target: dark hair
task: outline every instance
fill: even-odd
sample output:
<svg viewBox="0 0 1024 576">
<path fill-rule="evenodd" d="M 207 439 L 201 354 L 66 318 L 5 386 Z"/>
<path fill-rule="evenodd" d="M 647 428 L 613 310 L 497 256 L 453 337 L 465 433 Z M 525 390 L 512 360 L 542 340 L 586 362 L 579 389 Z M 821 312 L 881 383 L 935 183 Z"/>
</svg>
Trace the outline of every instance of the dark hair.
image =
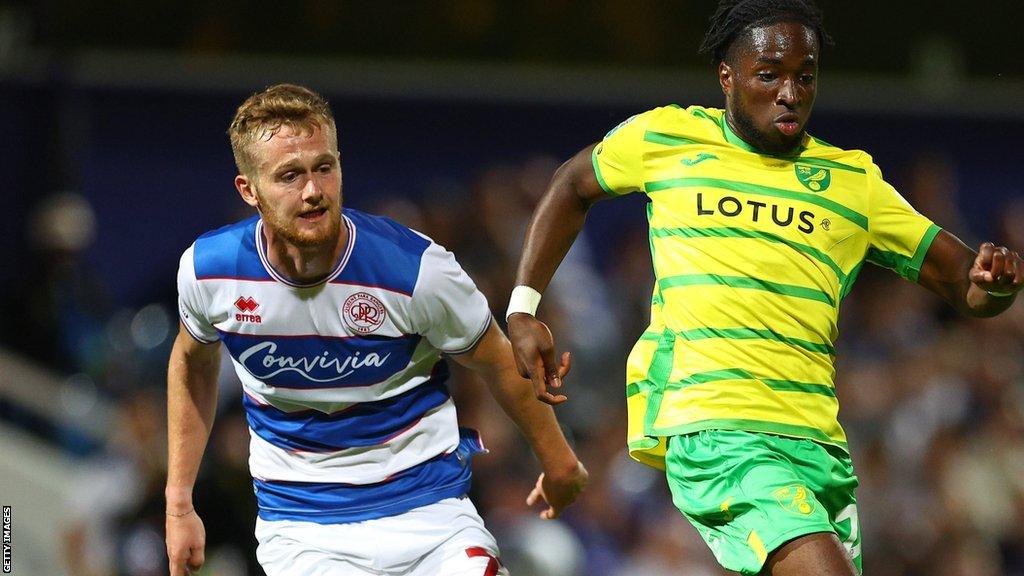
<svg viewBox="0 0 1024 576">
<path fill-rule="evenodd" d="M 832 44 L 832 39 L 824 29 L 822 11 L 810 0 L 721 0 L 715 12 L 710 19 L 710 25 L 701 44 L 700 52 L 711 55 L 716 62 L 725 60 L 734 42 L 742 33 L 750 28 L 784 22 L 794 22 L 799 23 L 811 29 L 816 33 L 820 47 Z"/>
</svg>

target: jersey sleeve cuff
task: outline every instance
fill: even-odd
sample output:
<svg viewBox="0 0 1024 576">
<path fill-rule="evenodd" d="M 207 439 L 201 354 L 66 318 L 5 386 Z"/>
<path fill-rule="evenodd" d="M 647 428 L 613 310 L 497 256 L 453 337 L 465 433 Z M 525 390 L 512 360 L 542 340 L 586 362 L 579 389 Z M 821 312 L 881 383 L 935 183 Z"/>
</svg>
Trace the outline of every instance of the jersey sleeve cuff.
<svg viewBox="0 0 1024 576">
<path fill-rule="evenodd" d="M 474 349 L 479 343 L 487 332 L 492 321 L 492 317 L 490 313 L 488 313 L 485 321 L 482 327 L 472 339 L 469 345 L 457 350 L 443 350 L 442 353 L 449 355 L 458 355 L 466 353 Z"/>
<path fill-rule="evenodd" d="M 591 156 L 593 167 L 597 182 L 598 182 L 604 192 L 611 197 L 616 197 L 618 196 L 608 185 L 604 179 L 601 172 L 597 156 L 597 152 L 601 144 L 600 144 L 593 149 Z"/>
<path fill-rule="evenodd" d="M 907 272 L 907 279 L 916 283 L 919 277 L 920 271 L 931 245 L 938 234 L 942 229 L 937 225 L 933 223 L 928 228 L 922 238 L 910 262 Z"/>
<path fill-rule="evenodd" d="M 214 344 L 218 342 L 218 339 L 210 340 L 204 338 L 197 334 L 189 324 L 183 319 L 179 318 L 181 323 L 185 328 L 186 330 L 194 339 L 203 344 Z"/>
</svg>

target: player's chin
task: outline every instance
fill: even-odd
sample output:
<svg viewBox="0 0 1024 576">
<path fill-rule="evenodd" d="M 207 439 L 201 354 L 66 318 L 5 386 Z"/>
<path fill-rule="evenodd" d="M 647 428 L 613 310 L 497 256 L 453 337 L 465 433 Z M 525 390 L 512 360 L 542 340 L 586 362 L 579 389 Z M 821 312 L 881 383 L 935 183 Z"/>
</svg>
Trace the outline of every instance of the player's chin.
<svg viewBox="0 0 1024 576">
<path fill-rule="evenodd" d="M 332 225 L 328 222 L 321 222 L 317 225 L 311 226 L 306 226 L 293 230 L 293 242 L 298 245 L 312 247 L 327 244 L 332 244 L 337 241 L 340 230 L 339 226 Z"/>
<path fill-rule="evenodd" d="M 328 230 L 321 227 L 317 229 L 308 228 L 296 230 L 294 236 L 297 244 L 311 246 L 324 243 L 331 238 Z"/>
<path fill-rule="evenodd" d="M 772 139 L 772 143 L 773 149 L 771 153 L 779 155 L 787 155 L 796 152 L 805 135 L 805 130 L 802 129 L 792 134 L 786 134 L 781 131 L 777 131 Z"/>
</svg>

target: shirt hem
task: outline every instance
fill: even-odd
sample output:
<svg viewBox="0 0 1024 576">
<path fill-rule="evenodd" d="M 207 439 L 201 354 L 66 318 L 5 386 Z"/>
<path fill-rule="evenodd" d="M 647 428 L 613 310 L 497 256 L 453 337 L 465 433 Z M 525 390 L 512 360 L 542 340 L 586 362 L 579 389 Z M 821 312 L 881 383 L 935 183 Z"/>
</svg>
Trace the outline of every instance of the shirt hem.
<svg viewBox="0 0 1024 576">
<path fill-rule="evenodd" d="M 287 520 L 302 521 L 323 524 L 338 524 L 358 522 L 399 515 L 416 508 L 434 503 L 444 499 L 458 497 L 466 494 L 468 490 L 468 482 L 462 481 L 453 484 L 435 489 L 411 498 L 376 508 L 363 508 L 356 510 L 302 510 L 259 507 L 258 516 L 265 521 Z"/>
<path fill-rule="evenodd" d="M 656 428 L 644 434 L 651 437 L 663 437 L 676 436 L 706 430 L 735 430 L 811 440 L 820 444 L 834 446 L 841 449 L 844 453 L 849 454 L 848 442 L 829 437 L 823 432 L 812 427 L 751 420 L 736 420 L 714 419 L 665 428 Z"/>
</svg>

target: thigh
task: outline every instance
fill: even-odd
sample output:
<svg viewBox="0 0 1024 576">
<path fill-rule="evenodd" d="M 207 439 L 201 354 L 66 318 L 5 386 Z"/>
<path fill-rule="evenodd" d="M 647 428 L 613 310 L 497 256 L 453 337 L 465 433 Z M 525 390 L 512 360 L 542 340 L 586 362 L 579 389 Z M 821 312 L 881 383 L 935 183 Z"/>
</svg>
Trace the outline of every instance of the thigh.
<svg viewBox="0 0 1024 576">
<path fill-rule="evenodd" d="M 412 517 L 406 533 L 417 534 L 435 533 L 436 537 L 431 540 L 440 542 L 434 548 L 417 559 L 406 569 L 392 573 L 398 576 L 506 576 L 508 571 L 501 562 L 499 549 L 494 538 L 486 528 L 474 505 L 468 498 L 444 500 L 421 510 L 422 514 Z M 439 531 L 439 525 L 444 531 Z"/>
<path fill-rule="evenodd" d="M 468 498 L 449 498 L 399 515 L 349 524 L 321 524 L 285 521 L 257 521 L 258 559 L 269 576 L 364 576 L 372 574 L 382 576 L 492 576 L 509 574 L 501 564 L 499 550 L 494 538 L 485 527 L 481 518 Z"/>
<path fill-rule="evenodd" d="M 463 544 L 458 544 L 439 551 L 439 561 L 438 568 L 419 572 L 423 576 L 508 576 L 509 572 L 498 557 L 496 550 L 487 549 L 481 546 L 467 546 Z"/>
<path fill-rule="evenodd" d="M 671 438 L 666 460 L 668 481 L 675 505 L 695 527 L 724 568 L 744 574 L 758 574 L 773 550 L 798 537 L 809 534 L 834 531 L 829 514 L 798 469 L 773 443 L 776 437 L 748 432 L 713 430 Z"/>
<path fill-rule="evenodd" d="M 374 549 L 360 532 L 352 529 L 353 525 L 324 525 L 304 522 L 282 521 L 266 521 L 257 518 L 256 535 L 258 542 L 257 559 L 268 576 L 366 576 L 383 574 L 375 568 Z M 338 544 L 343 542 L 347 544 L 342 550 Z"/>
<path fill-rule="evenodd" d="M 762 574 L 773 576 L 853 576 L 859 573 L 859 569 L 854 566 L 846 550 L 834 533 L 815 533 L 802 536 L 786 543 L 771 553 Z"/>
</svg>

